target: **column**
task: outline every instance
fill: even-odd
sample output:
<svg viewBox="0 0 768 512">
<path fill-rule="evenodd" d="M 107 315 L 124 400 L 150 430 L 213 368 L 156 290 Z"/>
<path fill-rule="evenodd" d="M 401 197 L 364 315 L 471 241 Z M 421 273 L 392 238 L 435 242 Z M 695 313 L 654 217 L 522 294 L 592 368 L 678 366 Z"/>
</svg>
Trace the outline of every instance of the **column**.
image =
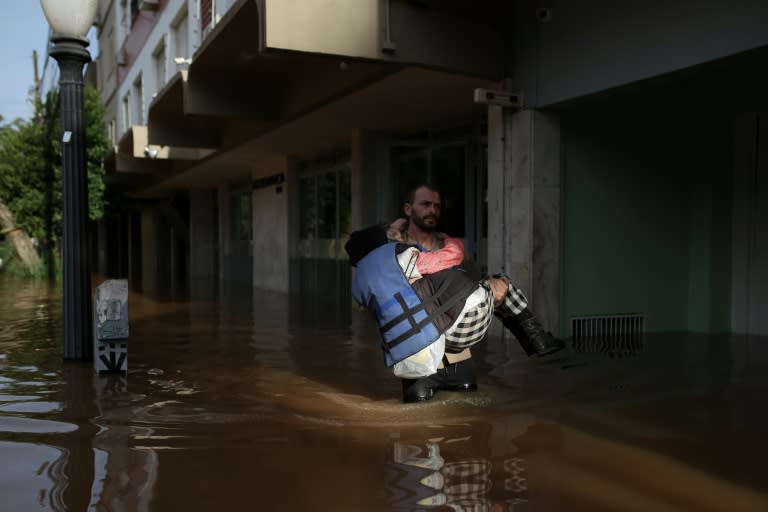
<svg viewBox="0 0 768 512">
<path fill-rule="evenodd" d="M 157 234 L 157 222 L 156 215 L 152 207 L 143 207 L 141 211 L 141 279 L 143 293 L 153 295 L 157 293 L 158 273 L 158 264 L 157 257 L 158 253 Z"/>
<path fill-rule="evenodd" d="M 557 115 L 534 110 L 507 112 L 496 106 L 490 106 L 488 114 L 488 200 L 489 216 L 488 259 L 490 272 L 503 271 L 522 289 L 531 302 L 531 308 L 547 329 L 559 333 L 560 257 L 560 130 Z"/>
<path fill-rule="evenodd" d="M 351 214 L 351 229 L 356 230 L 376 223 L 391 220 L 399 212 L 392 212 L 392 206 L 396 201 L 391 199 L 392 190 L 390 185 L 389 144 L 388 136 L 382 132 L 365 131 L 359 131 L 352 137 L 350 162 L 351 168 L 351 191 L 352 195 Z"/>
<path fill-rule="evenodd" d="M 210 298 L 216 289 L 217 276 L 216 271 L 216 253 L 218 244 L 216 220 L 217 216 L 216 192 L 212 190 L 191 190 L 189 194 L 190 200 L 190 264 L 189 275 L 190 295 L 194 298 Z"/>
</svg>

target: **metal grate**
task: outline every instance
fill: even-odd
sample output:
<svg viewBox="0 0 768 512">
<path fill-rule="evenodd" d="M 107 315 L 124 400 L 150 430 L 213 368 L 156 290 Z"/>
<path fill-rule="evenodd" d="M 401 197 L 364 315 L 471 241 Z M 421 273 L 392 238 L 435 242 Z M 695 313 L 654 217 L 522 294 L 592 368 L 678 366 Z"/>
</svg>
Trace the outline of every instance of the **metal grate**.
<svg viewBox="0 0 768 512">
<path fill-rule="evenodd" d="M 571 335 L 574 351 L 584 353 L 603 353 L 613 358 L 620 357 L 630 357 L 639 354 L 642 349 L 645 329 L 645 316 L 641 314 L 624 314 L 620 315 L 598 315 L 575 317 L 571 318 Z"/>
</svg>

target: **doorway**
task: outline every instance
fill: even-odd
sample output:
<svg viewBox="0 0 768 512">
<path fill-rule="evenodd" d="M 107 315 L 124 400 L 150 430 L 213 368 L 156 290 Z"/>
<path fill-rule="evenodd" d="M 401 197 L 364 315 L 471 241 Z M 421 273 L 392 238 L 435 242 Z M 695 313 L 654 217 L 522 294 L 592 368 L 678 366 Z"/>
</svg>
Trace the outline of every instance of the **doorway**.
<svg viewBox="0 0 768 512">
<path fill-rule="evenodd" d="M 487 208 L 486 195 L 487 185 L 486 142 L 479 126 L 475 128 L 465 127 L 457 130 L 437 132 L 424 132 L 394 138 L 391 146 L 390 159 L 396 195 L 394 211 L 402 216 L 402 205 L 409 191 L 419 184 L 430 183 L 441 191 L 442 211 L 439 230 L 462 239 L 465 245 L 466 260 L 478 266 L 478 271 L 483 272 L 486 262 L 487 230 Z"/>
</svg>

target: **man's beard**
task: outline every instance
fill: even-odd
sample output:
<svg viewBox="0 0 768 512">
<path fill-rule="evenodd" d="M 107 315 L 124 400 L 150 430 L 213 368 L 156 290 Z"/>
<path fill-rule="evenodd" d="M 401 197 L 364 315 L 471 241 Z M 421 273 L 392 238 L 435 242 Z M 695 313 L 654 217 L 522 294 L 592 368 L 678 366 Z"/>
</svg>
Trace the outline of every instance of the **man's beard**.
<svg viewBox="0 0 768 512">
<path fill-rule="evenodd" d="M 411 221 L 424 232 L 432 232 L 436 231 L 438 218 L 434 215 L 429 215 L 424 217 L 420 217 L 414 214 L 411 217 Z M 434 219 L 434 224 L 430 225 L 425 222 L 426 218 L 430 218 Z"/>
</svg>

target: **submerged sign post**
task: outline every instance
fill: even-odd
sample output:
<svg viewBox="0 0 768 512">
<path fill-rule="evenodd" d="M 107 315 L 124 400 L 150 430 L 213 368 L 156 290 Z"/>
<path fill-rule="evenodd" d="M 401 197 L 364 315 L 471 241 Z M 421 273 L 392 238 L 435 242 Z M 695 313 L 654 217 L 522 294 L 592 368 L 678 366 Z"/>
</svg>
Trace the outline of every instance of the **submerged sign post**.
<svg viewBox="0 0 768 512">
<path fill-rule="evenodd" d="M 112 372 L 127 372 L 127 345 L 129 333 L 128 320 L 128 280 L 120 279 L 106 280 L 97 287 L 94 294 L 94 366 L 97 373 Z"/>
</svg>

